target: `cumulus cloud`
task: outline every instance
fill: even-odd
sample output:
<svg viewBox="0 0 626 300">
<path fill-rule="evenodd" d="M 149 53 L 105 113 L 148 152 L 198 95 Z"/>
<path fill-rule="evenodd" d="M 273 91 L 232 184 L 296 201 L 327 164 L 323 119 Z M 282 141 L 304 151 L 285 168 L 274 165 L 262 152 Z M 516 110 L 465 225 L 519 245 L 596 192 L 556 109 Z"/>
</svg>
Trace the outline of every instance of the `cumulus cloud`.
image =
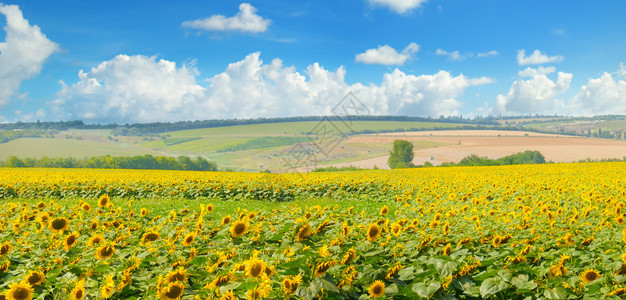
<svg viewBox="0 0 626 300">
<path fill-rule="evenodd" d="M 29 24 L 28 20 L 24 19 L 23 14 L 17 5 L 4 5 L 0 3 L 0 14 L 5 16 L 7 22 L 3 29 L 6 33 L 5 37 L 5 41 L 0 43 L 0 106 L 8 103 L 10 99 L 18 90 L 21 83 L 25 80 L 32 78 L 41 72 L 43 63 L 50 55 L 58 50 L 59 46 L 50 40 L 43 34 L 38 26 Z"/>
<path fill-rule="evenodd" d="M 535 69 L 529 68 L 519 72 L 520 79 L 514 81 L 507 95 L 498 94 L 492 113 L 502 114 L 519 113 L 550 113 L 556 110 L 562 110 L 564 106 L 563 101 L 555 97 L 566 91 L 569 87 L 573 76 L 570 73 L 558 72 L 556 80 L 549 79 L 548 75 L 556 71 L 555 67 L 539 68 Z"/>
<path fill-rule="evenodd" d="M 369 49 L 362 53 L 356 55 L 355 60 L 358 62 L 369 64 L 397 65 L 402 65 L 408 60 L 412 59 L 415 53 L 417 53 L 419 49 L 419 45 L 415 43 L 410 43 L 406 48 L 399 53 L 393 48 L 388 45 L 378 46 L 378 49 Z"/>
<path fill-rule="evenodd" d="M 600 77 L 589 79 L 587 83 L 581 87 L 579 91 L 574 97 L 571 102 L 571 113 L 574 115 L 587 115 L 610 114 L 626 114 L 626 69 L 622 63 L 620 63 L 620 69 L 614 74 L 604 72 Z"/>
<path fill-rule="evenodd" d="M 374 5 L 387 6 L 391 10 L 399 14 L 403 14 L 411 10 L 420 6 L 428 0 L 368 0 L 370 4 Z"/>
<path fill-rule="evenodd" d="M 550 56 L 543 54 L 538 50 L 534 50 L 531 55 L 527 57 L 524 49 L 518 50 L 517 59 L 519 65 L 521 66 L 535 64 L 542 64 L 554 62 L 559 62 L 564 60 L 564 57 L 559 55 L 555 56 Z"/>
<path fill-rule="evenodd" d="M 226 17 L 222 15 L 214 15 L 207 18 L 189 21 L 185 21 L 181 24 L 184 27 L 209 31 L 236 31 L 257 33 L 266 31 L 272 21 L 256 14 L 257 9 L 248 3 L 241 3 L 239 6 L 239 11 L 234 17 Z"/>
<path fill-rule="evenodd" d="M 375 114 L 395 114 L 425 116 L 455 115 L 464 104 L 458 99 L 468 87 L 493 82 L 490 78 L 469 78 L 463 75 L 454 76 L 444 70 L 432 75 L 410 75 L 397 69 L 384 75 L 381 85 L 346 84 L 345 80 L 346 70 L 342 67 L 335 70 L 328 70 L 316 63 L 309 65 L 302 74 L 292 66 L 284 66 L 282 61 L 277 58 L 266 64 L 260 59 L 260 53 L 256 52 L 248 55 L 240 61 L 229 64 L 225 70 L 209 79 L 207 85 L 203 86 L 197 83 L 198 72 L 191 66 L 177 67 L 175 63 L 153 57 L 121 55 L 102 63 L 88 72 L 80 71 L 78 83 L 63 85 L 54 104 L 54 113 L 60 116 L 79 118 L 89 122 L 111 122 L 124 123 L 226 118 L 246 118 L 332 114 L 332 109 L 348 92 L 352 92 Z"/>
</svg>

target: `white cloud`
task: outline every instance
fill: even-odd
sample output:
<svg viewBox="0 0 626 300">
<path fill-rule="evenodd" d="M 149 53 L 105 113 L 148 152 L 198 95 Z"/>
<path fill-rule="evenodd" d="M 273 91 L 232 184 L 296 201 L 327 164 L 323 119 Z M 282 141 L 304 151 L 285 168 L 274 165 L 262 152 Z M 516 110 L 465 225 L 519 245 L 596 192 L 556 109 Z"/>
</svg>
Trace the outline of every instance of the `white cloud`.
<svg viewBox="0 0 626 300">
<path fill-rule="evenodd" d="M 449 52 L 441 49 L 437 49 L 435 53 L 437 55 L 444 56 L 448 56 L 448 59 L 454 61 L 461 61 L 465 59 L 465 57 L 458 52 L 460 51 L 457 51 Z"/>
<path fill-rule="evenodd" d="M 501 114 L 540 113 L 551 113 L 557 110 L 562 111 L 564 105 L 563 101 L 555 97 L 566 91 L 569 87 L 573 76 L 570 73 L 558 72 L 556 81 L 551 79 L 547 76 L 557 70 L 553 67 L 543 68 L 541 67 L 537 69 L 528 68 L 519 72 L 520 77 L 530 77 L 526 80 L 520 78 L 513 83 L 507 95 L 498 94 L 492 113 Z"/>
<path fill-rule="evenodd" d="M 317 63 L 308 66 L 301 75 L 293 66 L 283 66 L 281 59 L 275 59 L 264 65 L 259 52 L 250 54 L 240 61 L 229 64 L 225 71 L 210 78 L 206 86 L 198 85 L 196 68 L 185 66 L 177 67 L 175 63 L 153 57 L 121 55 L 102 63 L 88 72 L 79 71 L 79 81 L 70 85 L 64 84 L 54 104 L 54 113 L 60 117 L 82 119 L 88 122 L 115 122 L 120 123 L 169 121 L 223 118 L 249 118 L 332 114 L 332 109 L 350 90 L 375 114 L 432 116 L 457 114 L 463 103 L 458 99 L 468 87 L 493 82 L 488 78 L 469 78 L 462 75 L 454 76 L 444 70 L 432 75 L 410 75 L 397 69 L 384 75 L 381 85 L 346 84 L 345 79 L 346 72 L 343 66 L 333 71 L 325 69 Z"/>
<path fill-rule="evenodd" d="M 51 41 L 43 34 L 38 26 L 29 24 L 28 20 L 24 19 L 21 11 L 17 5 L 4 5 L 0 3 L 0 13 L 5 16 L 7 22 L 3 29 L 6 33 L 4 42 L 0 43 L 0 106 L 8 103 L 10 99 L 18 90 L 21 83 L 25 80 L 32 78 L 40 73 L 43 63 L 52 53 L 56 52 L 59 48 L 57 44 Z"/>
<path fill-rule="evenodd" d="M 403 14 L 411 10 L 420 6 L 428 0 L 368 0 L 370 4 L 375 5 L 387 6 L 393 11 L 400 14 Z"/>
<path fill-rule="evenodd" d="M 355 60 L 358 62 L 369 64 L 397 65 L 402 65 L 408 60 L 412 59 L 415 53 L 417 53 L 419 49 L 419 45 L 415 43 L 410 43 L 400 54 L 393 48 L 388 45 L 378 46 L 378 49 L 369 49 L 362 53 L 356 55 Z"/>
<path fill-rule="evenodd" d="M 492 50 L 488 52 L 478 53 L 477 56 L 479 58 L 491 56 L 495 56 L 498 55 L 498 52 L 494 50 Z"/>
<path fill-rule="evenodd" d="M 621 62 L 619 71 L 614 74 L 605 72 L 598 78 L 589 79 L 587 84 L 582 86 L 579 91 L 574 97 L 571 102 L 571 114 L 576 115 L 622 114 L 626 114 L 626 70 Z"/>
<path fill-rule="evenodd" d="M 543 54 L 538 50 L 534 50 L 530 56 L 526 57 L 524 56 L 526 55 L 525 50 L 521 49 L 523 50 L 518 50 L 517 59 L 519 65 L 521 66 L 535 64 L 541 64 L 555 62 L 559 62 L 564 60 L 564 57 L 559 55 L 555 56 L 550 56 Z"/>
<path fill-rule="evenodd" d="M 234 17 L 226 17 L 222 15 L 214 15 L 207 18 L 190 21 L 184 21 L 181 26 L 186 27 L 210 31 L 237 31 L 258 33 L 259 32 L 265 32 L 268 28 L 272 20 L 264 19 L 260 15 L 256 15 L 256 8 L 248 3 L 241 3 L 239 6 L 239 11 Z"/>
</svg>

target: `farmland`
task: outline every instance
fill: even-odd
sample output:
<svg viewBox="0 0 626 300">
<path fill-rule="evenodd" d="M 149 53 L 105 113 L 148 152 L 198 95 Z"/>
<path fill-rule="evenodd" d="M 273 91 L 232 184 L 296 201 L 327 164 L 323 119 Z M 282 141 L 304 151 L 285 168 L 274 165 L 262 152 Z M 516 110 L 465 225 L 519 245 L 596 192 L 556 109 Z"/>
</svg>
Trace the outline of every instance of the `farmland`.
<svg viewBox="0 0 626 300">
<path fill-rule="evenodd" d="M 466 167 L 299 174 L 275 174 L 220 172 L 35 169 L 2 169 L 0 173 L 0 293 L 24 292 L 34 297 L 61 298 L 82 294 L 90 298 L 126 299 L 131 298 L 161 299 L 362 298 L 512 299 L 621 298 L 626 291 L 626 271 L 624 206 L 626 162 L 532 165 L 489 167 Z"/>
</svg>

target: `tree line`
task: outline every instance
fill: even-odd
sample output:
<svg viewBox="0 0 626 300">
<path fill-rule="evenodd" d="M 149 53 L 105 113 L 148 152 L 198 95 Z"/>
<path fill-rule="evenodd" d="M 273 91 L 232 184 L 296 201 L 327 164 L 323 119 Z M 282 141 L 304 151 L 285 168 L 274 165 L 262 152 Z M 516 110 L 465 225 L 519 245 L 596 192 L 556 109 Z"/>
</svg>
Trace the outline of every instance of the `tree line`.
<svg viewBox="0 0 626 300">
<path fill-rule="evenodd" d="M 108 155 L 102 156 L 96 156 L 88 158 L 57 158 L 43 157 L 38 159 L 34 158 L 19 158 L 15 156 L 11 156 L 5 161 L 0 161 L 0 167 L 27 168 L 88 168 L 111 169 L 147 169 L 170 170 L 209 171 L 217 171 L 217 165 L 201 157 L 192 158 L 185 156 L 174 157 L 160 156 L 153 156 L 149 155 L 127 156 L 112 156 Z"/>
</svg>

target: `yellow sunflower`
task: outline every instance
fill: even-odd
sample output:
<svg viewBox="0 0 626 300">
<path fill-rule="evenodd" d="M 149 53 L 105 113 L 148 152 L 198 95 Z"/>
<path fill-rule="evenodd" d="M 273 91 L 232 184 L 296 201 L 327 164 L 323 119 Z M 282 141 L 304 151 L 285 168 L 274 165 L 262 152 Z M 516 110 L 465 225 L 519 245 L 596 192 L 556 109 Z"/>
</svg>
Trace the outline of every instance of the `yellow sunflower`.
<svg viewBox="0 0 626 300">
<path fill-rule="evenodd" d="M 67 218 L 61 217 L 60 218 L 56 218 L 51 221 L 48 226 L 50 230 L 57 233 L 61 233 L 69 229 L 69 222 Z"/>
<path fill-rule="evenodd" d="M 385 290 L 385 286 L 383 282 L 379 280 L 375 280 L 370 286 L 368 290 L 370 297 L 375 298 L 380 297 L 383 295 L 384 295 Z"/>
<path fill-rule="evenodd" d="M 106 275 L 104 285 L 101 287 L 100 292 L 101 297 L 106 299 L 107 298 L 111 297 L 111 296 L 115 290 L 115 284 L 113 280 L 113 276 L 112 274 L 110 275 Z"/>
<path fill-rule="evenodd" d="M 34 286 L 42 284 L 45 280 L 46 279 L 44 274 L 42 272 L 34 271 L 29 271 L 28 275 L 25 277 L 24 281 L 28 282 L 31 286 Z"/>
<path fill-rule="evenodd" d="M 257 258 L 253 258 L 248 261 L 245 271 L 245 275 L 252 278 L 256 278 L 261 275 L 265 271 L 266 265 L 263 261 Z"/>
<path fill-rule="evenodd" d="M 89 212 L 91 209 L 91 205 L 87 203 L 83 203 L 82 202 L 81 207 L 85 212 Z"/>
<path fill-rule="evenodd" d="M 231 223 L 232 219 L 231 215 L 228 215 L 223 218 L 222 219 L 221 223 L 222 225 L 226 225 Z"/>
<path fill-rule="evenodd" d="M 585 271 L 580 275 L 581 282 L 582 281 L 587 284 L 592 282 L 600 278 L 601 277 L 600 273 L 594 270 L 590 269 L 589 269 Z"/>
<path fill-rule="evenodd" d="M 145 208 L 141 208 L 140 212 L 140 216 L 142 217 L 146 217 L 148 213 L 148 210 Z"/>
<path fill-rule="evenodd" d="M 238 220 L 231 225 L 230 232 L 232 237 L 237 238 L 243 236 L 248 230 L 248 223 L 244 221 L 240 220 Z"/>
<path fill-rule="evenodd" d="M 46 203 L 42 201 L 43 202 L 39 202 L 36 206 L 36 208 L 41 209 L 45 208 L 46 207 Z"/>
<path fill-rule="evenodd" d="M 77 283 L 70 293 L 70 299 L 75 300 L 80 300 L 84 299 L 85 295 L 85 291 L 84 284 L 85 286 L 85 281 L 84 279 L 77 282 Z"/>
<path fill-rule="evenodd" d="M 398 223 L 396 222 L 391 225 L 391 231 L 393 235 L 397 237 L 398 236 L 402 233 L 402 226 Z"/>
<path fill-rule="evenodd" d="M 104 260 L 112 257 L 115 252 L 114 244 L 113 243 L 109 243 L 99 247 L 96 251 L 96 257 L 101 260 Z"/>
<path fill-rule="evenodd" d="M 450 255 L 451 251 L 451 244 L 449 243 L 444 247 L 443 251 L 443 255 L 448 256 Z"/>
<path fill-rule="evenodd" d="M 220 297 L 219 300 L 235 300 L 237 299 L 236 295 L 231 291 L 233 290 L 229 290 Z"/>
<path fill-rule="evenodd" d="M 11 264 L 10 260 L 6 259 L 4 259 L 4 263 L 0 264 L 0 273 L 2 273 L 7 272 Z"/>
<path fill-rule="evenodd" d="M 379 225 L 375 223 L 371 224 L 370 224 L 367 230 L 367 239 L 371 242 L 372 242 L 378 238 L 381 234 L 381 229 Z"/>
<path fill-rule="evenodd" d="M 296 276 L 286 276 L 282 283 L 284 293 L 288 295 L 294 294 L 296 292 L 298 285 L 301 281 L 302 277 L 300 275 L 296 275 Z"/>
<path fill-rule="evenodd" d="M 320 263 L 315 269 L 314 272 L 314 276 L 317 277 L 324 275 L 330 268 L 336 265 L 337 265 L 337 261 L 331 260 L 332 261 L 328 261 Z"/>
<path fill-rule="evenodd" d="M 311 233 L 312 228 L 308 222 L 307 222 L 303 224 L 302 225 L 298 230 L 296 235 L 296 239 L 299 243 L 300 242 L 307 238 Z"/>
<path fill-rule="evenodd" d="M 187 271 L 183 268 L 181 267 L 177 269 L 178 270 L 168 272 L 166 276 L 166 281 L 167 283 L 180 282 L 185 283 L 187 280 Z"/>
<path fill-rule="evenodd" d="M 0 245 L 0 256 L 3 256 L 10 252 L 13 248 L 13 246 L 8 242 L 3 243 L 5 244 Z"/>
<path fill-rule="evenodd" d="M 112 206 L 112 204 L 109 196 L 105 194 L 100 197 L 98 201 L 98 206 L 102 208 L 104 208 Z"/>
<path fill-rule="evenodd" d="M 385 204 L 381 209 L 379 213 L 381 216 L 384 215 L 388 214 L 389 210 L 389 209 Z"/>
<path fill-rule="evenodd" d="M 93 236 L 88 240 L 87 244 L 91 247 L 100 243 L 105 240 L 103 236 L 98 234 Z"/>
<path fill-rule="evenodd" d="M 185 285 L 181 282 L 175 282 L 171 283 L 162 289 L 159 294 L 159 298 L 162 300 L 177 300 L 181 298 L 184 292 Z"/>
<path fill-rule="evenodd" d="M 75 245 L 79 236 L 80 235 L 76 232 L 71 234 L 66 237 L 63 244 L 64 246 L 64 250 L 68 251 L 69 250 Z"/>
<path fill-rule="evenodd" d="M 17 300 L 31 300 L 34 292 L 32 286 L 25 282 L 15 282 L 9 286 L 9 290 L 5 292 L 4 297 L 10 300 L 14 299 Z"/>
<path fill-rule="evenodd" d="M 145 233 L 144 233 L 141 239 L 142 243 L 145 244 L 159 239 L 160 237 L 159 232 L 149 231 Z"/>
<path fill-rule="evenodd" d="M 196 234 L 192 232 L 185 235 L 183 242 L 183 245 L 187 247 L 191 245 L 193 242 L 195 238 Z"/>
<path fill-rule="evenodd" d="M 214 206 L 212 204 L 208 204 L 205 209 L 206 209 L 207 214 L 208 213 L 210 213 L 214 210 Z"/>
</svg>

